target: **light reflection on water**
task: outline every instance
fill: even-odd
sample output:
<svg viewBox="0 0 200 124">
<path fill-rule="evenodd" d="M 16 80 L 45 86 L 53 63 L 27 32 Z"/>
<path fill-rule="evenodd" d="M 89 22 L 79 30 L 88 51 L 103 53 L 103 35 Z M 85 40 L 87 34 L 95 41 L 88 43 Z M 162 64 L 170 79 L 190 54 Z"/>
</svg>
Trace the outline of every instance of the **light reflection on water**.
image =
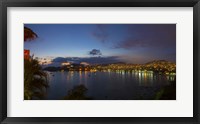
<svg viewBox="0 0 200 124">
<path fill-rule="evenodd" d="M 75 86 L 82 84 L 88 89 L 87 96 L 89 96 L 93 98 L 94 99 L 100 100 L 109 99 L 109 100 L 116 99 L 124 100 L 139 99 L 138 97 L 143 97 L 144 99 L 148 99 L 154 95 L 156 90 L 164 86 L 169 85 L 170 81 L 171 81 L 175 80 L 175 76 L 166 76 L 153 74 L 153 72 L 147 71 L 144 72 L 140 71 L 128 72 L 124 71 L 120 71 L 112 72 L 113 71 L 105 72 L 99 72 L 93 73 L 95 72 L 79 71 L 71 71 L 67 72 L 48 72 L 49 74 L 49 84 L 50 86 L 47 91 L 47 99 L 53 100 L 62 99 L 63 99 L 63 97 L 67 95 L 67 92 Z"/>
</svg>

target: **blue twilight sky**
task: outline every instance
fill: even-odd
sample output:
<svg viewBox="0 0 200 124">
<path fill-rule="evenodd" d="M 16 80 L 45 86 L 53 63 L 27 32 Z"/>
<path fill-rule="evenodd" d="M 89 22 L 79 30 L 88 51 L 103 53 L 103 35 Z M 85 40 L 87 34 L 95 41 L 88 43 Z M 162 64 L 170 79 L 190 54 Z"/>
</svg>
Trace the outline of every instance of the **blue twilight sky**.
<svg viewBox="0 0 200 124">
<path fill-rule="evenodd" d="M 149 61 L 156 60 L 166 60 L 176 62 L 176 24 L 25 24 L 25 26 L 33 30 L 38 36 L 38 38 L 34 40 L 24 42 L 24 48 L 30 50 L 32 55 L 33 53 L 35 57 L 46 58 L 54 58 L 55 60 L 58 58 L 66 58 L 67 60 L 72 57 L 76 57 L 85 61 L 90 61 L 92 59 L 96 58 L 100 61 L 113 62 L 140 63 L 145 63 Z M 102 60 L 99 59 L 102 58 Z"/>
</svg>

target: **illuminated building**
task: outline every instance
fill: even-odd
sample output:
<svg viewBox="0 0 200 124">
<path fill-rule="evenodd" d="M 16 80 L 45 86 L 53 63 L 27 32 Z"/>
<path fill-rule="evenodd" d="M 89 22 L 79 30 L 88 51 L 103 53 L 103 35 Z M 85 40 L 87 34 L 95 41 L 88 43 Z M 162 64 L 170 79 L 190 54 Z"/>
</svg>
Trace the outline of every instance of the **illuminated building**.
<svg viewBox="0 0 200 124">
<path fill-rule="evenodd" d="M 37 58 L 38 61 L 40 65 L 47 65 L 52 64 L 52 59 L 47 57 L 48 58 Z"/>
<path fill-rule="evenodd" d="M 60 64 L 63 66 L 70 65 L 70 63 L 68 62 L 64 62 Z"/>
<path fill-rule="evenodd" d="M 86 62 L 82 62 L 79 64 L 86 66 L 88 66 L 90 64 Z"/>
<path fill-rule="evenodd" d="M 29 60 L 30 58 L 30 50 L 28 50 L 24 49 L 24 59 Z"/>
</svg>

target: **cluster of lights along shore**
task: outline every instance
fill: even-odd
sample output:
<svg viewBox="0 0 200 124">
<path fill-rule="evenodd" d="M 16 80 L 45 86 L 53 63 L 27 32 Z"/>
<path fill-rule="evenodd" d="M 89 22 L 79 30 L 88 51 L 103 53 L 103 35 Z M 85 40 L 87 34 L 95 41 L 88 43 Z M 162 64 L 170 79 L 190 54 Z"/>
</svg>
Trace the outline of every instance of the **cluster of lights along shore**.
<svg viewBox="0 0 200 124">
<path fill-rule="evenodd" d="M 157 73 L 161 74 L 165 74 L 169 75 L 167 74 L 175 75 L 176 69 L 176 65 L 173 63 L 167 61 L 161 60 L 157 61 L 155 61 L 145 64 L 111 64 L 103 66 L 101 65 L 97 65 L 92 68 L 95 69 L 98 71 L 127 71 L 131 72 L 133 71 L 144 72 Z"/>
<path fill-rule="evenodd" d="M 85 64 L 75 64 L 67 62 L 67 64 L 63 63 L 59 71 L 86 71 L 95 72 L 99 71 L 104 72 L 112 72 L 110 71 L 119 72 L 137 72 L 141 73 L 145 72 L 152 73 L 162 74 L 171 75 L 176 75 L 176 64 L 174 63 L 163 60 L 156 60 L 158 61 L 154 61 L 144 64 L 127 64 L 123 63 L 107 64 L 97 64 L 93 65 Z"/>
</svg>

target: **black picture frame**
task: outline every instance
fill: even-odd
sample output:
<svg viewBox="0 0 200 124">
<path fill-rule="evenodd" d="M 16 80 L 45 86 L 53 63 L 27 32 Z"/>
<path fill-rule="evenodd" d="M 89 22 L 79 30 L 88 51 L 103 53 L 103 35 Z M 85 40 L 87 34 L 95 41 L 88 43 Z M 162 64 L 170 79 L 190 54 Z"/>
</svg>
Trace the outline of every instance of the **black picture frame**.
<svg viewBox="0 0 200 124">
<path fill-rule="evenodd" d="M 148 123 L 157 124 L 163 123 L 168 124 L 196 124 L 200 123 L 199 117 L 200 109 L 200 93 L 199 76 L 198 78 L 200 68 L 199 64 L 200 60 L 199 54 L 200 50 L 199 51 L 200 46 L 199 42 L 200 42 L 199 38 L 200 30 L 200 4 L 199 0 L 139 0 L 0 0 L 0 33 L 0 76 L 0 122 L 3 124 L 20 124 L 49 123 L 53 123 L 66 124 L 71 123 L 75 124 L 90 123 L 130 123 L 137 124 L 135 123 L 146 124 L 150 124 Z M 193 117 L 105 117 L 107 118 L 101 117 L 86 117 L 88 118 L 80 117 L 52 117 L 54 118 L 48 117 L 7 117 L 7 7 L 193 7 L 193 96 L 194 100 L 193 102 L 194 106 L 193 111 L 194 112 Z"/>
</svg>

